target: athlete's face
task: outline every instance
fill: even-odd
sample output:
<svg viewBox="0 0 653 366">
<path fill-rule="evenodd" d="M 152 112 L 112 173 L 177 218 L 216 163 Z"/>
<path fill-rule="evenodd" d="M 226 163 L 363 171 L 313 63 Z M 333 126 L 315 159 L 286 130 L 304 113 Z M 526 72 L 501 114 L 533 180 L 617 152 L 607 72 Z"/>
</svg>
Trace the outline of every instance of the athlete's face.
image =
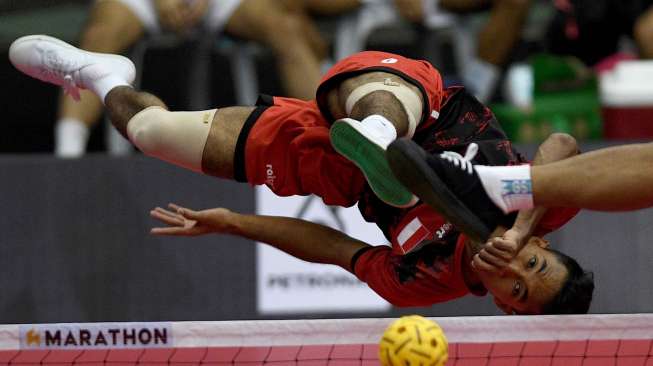
<svg viewBox="0 0 653 366">
<path fill-rule="evenodd" d="M 494 296 L 494 300 L 498 307 L 508 314 L 540 314 L 545 305 L 551 302 L 562 287 L 568 275 L 567 269 L 557 258 L 554 253 L 548 250 L 548 242 L 540 238 L 533 237 L 513 260 L 509 264 L 502 273 L 478 272 L 481 280 L 490 293 Z"/>
</svg>

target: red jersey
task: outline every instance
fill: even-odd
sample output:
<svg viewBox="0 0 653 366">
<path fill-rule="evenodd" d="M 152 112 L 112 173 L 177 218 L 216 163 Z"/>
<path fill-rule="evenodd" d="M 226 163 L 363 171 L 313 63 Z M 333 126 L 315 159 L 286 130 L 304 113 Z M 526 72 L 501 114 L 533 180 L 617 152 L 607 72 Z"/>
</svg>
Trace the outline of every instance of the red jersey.
<svg viewBox="0 0 653 366">
<path fill-rule="evenodd" d="M 382 246 L 364 248 L 354 263 L 354 272 L 359 279 L 364 282 L 384 299 L 396 306 L 427 306 L 461 297 L 471 292 L 476 295 L 485 295 L 486 289 L 469 289 L 463 280 L 462 263 L 466 238 L 441 216 L 425 204 L 421 204 L 410 210 L 397 225 L 390 228 L 392 247 Z M 550 209 L 541 221 L 535 235 L 542 236 L 561 227 L 576 215 L 578 209 Z M 413 245 L 415 249 L 406 254 L 406 245 Z"/>
</svg>

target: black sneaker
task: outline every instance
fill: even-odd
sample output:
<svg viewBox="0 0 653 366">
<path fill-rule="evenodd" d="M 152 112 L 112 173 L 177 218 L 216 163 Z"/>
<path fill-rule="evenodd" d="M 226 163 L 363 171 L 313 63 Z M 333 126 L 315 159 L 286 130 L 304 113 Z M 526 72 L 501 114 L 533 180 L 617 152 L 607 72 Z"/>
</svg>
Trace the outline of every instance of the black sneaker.
<svg viewBox="0 0 653 366">
<path fill-rule="evenodd" d="M 398 139 L 389 145 L 386 154 L 390 167 L 398 180 L 422 200 L 439 212 L 461 231 L 474 241 L 485 242 L 497 225 L 509 225 L 510 218 L 506 216 L 497 208 L 486 194 L 481 182 L 470 161 L 453 157 L 458 154 L 449 155 L 447 159 L 447 153 L 439 155 L 430 155 L 414 142 L 408 139 Z"/>
</svg>

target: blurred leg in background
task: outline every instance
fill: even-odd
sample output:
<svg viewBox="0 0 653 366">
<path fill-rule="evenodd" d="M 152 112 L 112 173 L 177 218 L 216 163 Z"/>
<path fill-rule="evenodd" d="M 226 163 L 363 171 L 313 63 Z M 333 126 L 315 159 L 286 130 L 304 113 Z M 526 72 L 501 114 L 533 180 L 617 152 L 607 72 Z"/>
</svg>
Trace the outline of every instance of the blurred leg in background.
<svg viewBox="0 0 653 366">
<path fill-rule="evenodd" d="M 302 1 L 256 0 L 243 0 L 226 24 L 225 30 L 228 34 L 241 38 L 258 42 L 271 49 L 276 58 L 279 69 L 279 73 L 285 92 L 289 96 L 306 100 L 314 98 L 316 89 L 321 76 L 321 64 L 327 55 L 327 47 L 315 25 L 306 12 Z"/>
<path fill-rule="evenodd" d="M 464 71 L 463 79 L 467 87 L 483 102 L 488 102 L 494 93 L 501 71 L 509 60 L 512 50 L 520 39 L 522 34 L 522 30 L 528 15 L 532 0 L 441 0 L 438 5 L 442 9 L 457 14 L 468 14 L 486 10 L 490 11 L 488 19 L 478 33 L 477 43 L 477 60 L 471 60 Z"/>
<path fill-rule="evenodd" d="M 80 48 L 90 51 L 108 53 L 122 53 L 139 40 L 144 34 L 144 24 L 134 11 L 120 1 L 112 0 L 97 1 L 93 7 L 86 25 L 80 37 Z M 58 157 L 76 157 L 84 154 L 89 135 L 90 127 L 98 121 L 102 113 L 102 104 L 96 96 L 87 91 L 82 91 L 81 100 L 77 102 L 67 95 L 61 95 L 58 120 L 55 129 L 55 152 Z"/>
</svg>

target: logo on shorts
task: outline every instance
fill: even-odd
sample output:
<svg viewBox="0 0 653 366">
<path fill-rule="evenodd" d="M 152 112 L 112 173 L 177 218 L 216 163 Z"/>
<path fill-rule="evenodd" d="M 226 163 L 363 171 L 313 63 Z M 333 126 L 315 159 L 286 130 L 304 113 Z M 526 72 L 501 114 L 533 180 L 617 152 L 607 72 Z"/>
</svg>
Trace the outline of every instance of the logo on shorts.
<svg viewBox="0 0 653 366">
<path fill-rule="evenodd" d="M 399 61 L 395 58 L 386 58 L 381 61 L 381 63 L 386 64 L 393 64 L 398 62 Z"/>
<path fill-rule="evenodd" d="M 266 179 L 265 184 L 271 188 L 274 189 L 274 184 L 276 177 L 273 170 L 272 164 L 266 164 L 265 169 L 266 167 Z"/>
</svg>

